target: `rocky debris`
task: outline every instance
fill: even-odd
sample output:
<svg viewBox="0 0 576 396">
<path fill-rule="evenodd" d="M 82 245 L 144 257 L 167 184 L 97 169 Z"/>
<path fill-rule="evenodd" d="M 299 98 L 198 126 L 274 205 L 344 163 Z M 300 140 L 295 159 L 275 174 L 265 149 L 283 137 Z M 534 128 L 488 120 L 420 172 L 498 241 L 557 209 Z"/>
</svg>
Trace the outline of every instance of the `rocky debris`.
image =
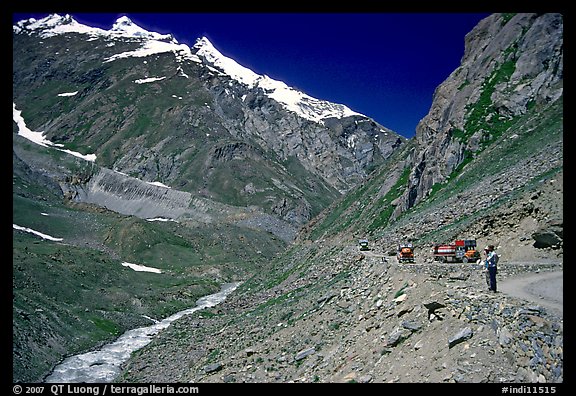
<svg viewBox="0 0 576 396">
<path fill-rule="evenodd" d="M 222 364 L 218 363 L 214 363 L 207 365 L 203 368 L 203 372 L 207 374 L 208 374 L 220 371 L 223 367 Z"/>
<path fill-rule="evenodd" d="M 297 361 L 301 360 L 310 355 L 314 354 L 316 351 L 314 347 L 310 348 L 308 348 L 298 352 L 294 357 L 294 360 Z"/>
<path fill-rule="evenodd" d="M 534 247 L 539 248 L 559 248 L 563 241 L 563 223 L 556 223 L 549 226 L 541 228 L 534 232 L 531 236 L 534 241 Z"/>
<path fill-rule="evenodd" d="M 449 280 L 466 280 L 468 277 L 470 275 L 464 272 L 453 272 L 455 273 L 450 273 L 448 276 Z"/>
<path fill-rule="evenodd" d="M 161 217 L 175 219 L 183 215 L 188 207 L 192 202 L 192 197 L 190 193 L 174 190 L 167 187 L 157 186 L 107 169 L 102 167 L 91 179 L 89 183 L 85 183 L 77 192 L 82 194 L 75 199 L 78 201 L 91 203 L 99 205 L 122 214 L 137 215 L 142 218 L 150 218 Z M 203 211 L 204 216 L 208 215 Z"/>
<path fill-rule="evenodd" d="M 421 329 L 422 328 L 422 324 L 419 323 L 414 321 L 403 321 L 401 324 L 403 328 L 407 329 L 413 332 L 415 332 Z"/>
<path fill-rule="evenodd" d="M 448 344 L 450 349 L 451 348 L 460 343 L 465 341 L 469 339 L 473 336 L 473 332 L 471 328 L 470 327 L 466 327 L 458 332 L 458 333 L 448 339 Z"/>
<path fill-rule="evenodd" d="M 263 213 L 259 213 L 252 213 L 243 216 L 244 218 L 235 222 L 235 224 L 244 227 L 270 232 L 282 240 L 288 243 L 294 240 L 297 230 L 295 226 L 274 216 Z"/>
<path fill-rule="evenodd" d="M 128 215 L 133 215 L 145 219 L 160 218 L 183 222 L 208 223 L 230 223 L 244 227 L 270 232 L 284 241 L 289 242 L 295 238 L 296 228 L 292 223 L 254 209 L 232 206 L 197 196 L 187 192 L 149 183 L 105 168 L 100 168 L 92 177 L 80 183 L 73 184 L 66 182 L 60 183 L 65 195 L 76 204 L 87 204 L 92 205 Z"/>
<path fill-rule="evenodd" d="M 552 312 L 499 293 L 487 293 L 481 266 L 473 264 L 393 265 L 385 266 L 374 257 L 367 256 L 359 262 L 351 254 L 354 250 L 343 250 L 330 259 L 330 263 L 312 265 L 309 272 L 295 284 L 287 280 L 274 288 L 257 292 L 232 294 L 221 306 L 222 314 L 204 319 L 201 327 L 190 329 L 188 317 L 177 322 L 127 365 L 121 380 L 126 382 L 155 381 L 228 382 L 232 379 L 237 382 L 563 382 L 563 320 Z M 503 266 L 498 276 L 502 279 L 520 271 L 544 271 L 561 269 L 561 264 L 533 266 Z M 217 347 L 220 352 L 216 358 L 223 366 L 219 372 L 196 374 L 206 365 L 207 351 Z M 189 331 L 191 342 L 174 344 L 174 335 Z M 142 362 L 163 361 L 161 370 L 152 370 Z M 466 273 L 467 277 L 449 278 L 453 272 Z M 198 358 L 182 362 L 181 357 L 190 355 Z M 181 358 L 168 359 L 173 354 Z M 248 354 L 247 350 L 259 351 Z"/>
</svg>

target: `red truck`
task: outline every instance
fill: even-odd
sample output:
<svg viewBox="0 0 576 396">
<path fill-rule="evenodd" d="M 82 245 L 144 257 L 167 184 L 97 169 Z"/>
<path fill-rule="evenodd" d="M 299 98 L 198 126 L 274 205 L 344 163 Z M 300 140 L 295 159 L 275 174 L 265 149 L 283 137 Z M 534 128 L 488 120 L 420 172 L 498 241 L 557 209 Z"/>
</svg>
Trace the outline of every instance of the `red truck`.
<svg viewBox="0 0 576 396">
<path fill-rule="evenodd" d="M 476 240 L 469 240 L 464 239 L 460 240 L 456 240 L 454 243 L 448 244 L 433 244 L 432 251 L 435 261 L 439 261 L 444 263 L 451 262 L 461 262 L 463 263 L 474 262 L 480 259 L 480 254 L 476 249 Z"/>
</svg>

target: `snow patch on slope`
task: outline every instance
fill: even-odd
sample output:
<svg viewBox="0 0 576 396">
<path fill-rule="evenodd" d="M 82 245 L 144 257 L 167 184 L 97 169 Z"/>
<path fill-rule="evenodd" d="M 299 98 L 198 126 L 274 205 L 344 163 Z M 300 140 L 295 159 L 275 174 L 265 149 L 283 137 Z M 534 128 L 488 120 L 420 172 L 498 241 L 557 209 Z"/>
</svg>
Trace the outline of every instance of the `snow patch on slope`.
<svg viewBox="0 0 576 396">
<path fill-rule="evenodd" d="M 134 270 L 134 271 L 143 272 L 162 273 L 162 271 L 161 270 L 157 268 L 140 265 L 127 262 L 121 262 L 122 266 L 128 267 Z"/>
<path fill-rule="evenodd" d="M 42 239 L 54 241 L 62 241 L 63 239 L 64 238 L 59 238 L 53 237 L 51 236 L 26 227 L 19 226 L 15 224 L 13 224 L 13 229 L 14 229 L 34 234 L 42 238 Z"/>
<path fill-rule="evenodd" d="M 78 152 L 72 151 L 67 149 L 59 148 L 64 146 L 61 144 L 54 143 L 44 137 L 44 133 L 30 130 L 26 125 L 25 121 L 21 115 L 22 111 L 16 109 L 16 106 L 13 102 L 13 121 L 17 124 L 18 128 L 18 135 L 19 135 L 39 145 L 46 147 L 52 147 L 72 155 L 91 162 L 95 162 L 96 158 L 96 154 L 91 154 L 85 155 Z"/>
</svg>

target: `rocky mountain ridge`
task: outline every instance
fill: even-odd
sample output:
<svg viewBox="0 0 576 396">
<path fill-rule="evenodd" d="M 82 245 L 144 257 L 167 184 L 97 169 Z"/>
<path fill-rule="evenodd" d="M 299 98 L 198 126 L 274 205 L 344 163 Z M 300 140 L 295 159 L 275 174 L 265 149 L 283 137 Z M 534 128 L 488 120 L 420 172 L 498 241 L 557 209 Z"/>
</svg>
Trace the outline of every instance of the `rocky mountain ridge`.
<svg viewBox="0 0 576 396">
<path fill-rule="evenodd" d="M 220 283 L 240 280 L 260 269 L 294 239 L 297 229 L 358 182 L 406 139 L 341 105 L 317 100 L 266 77 L 257 75 L 259 87 L 239 80 L 237 74 L 255 75 L 223 56 L 206 40 L 200 39 L 194 48 L 178 43 L 173 36 L 146 31 L 126 17 L 119 18 L 109 31 L 79 24 L 70 16 L 53 14 L 41 19 L 20 21 L 13 25 L 13 290 L 13 381 L 38 382 L 65 356 L 93 348 L 127 330 L 148 323 L 151 317 L 164 317 L 192 304 L 201 296 L 216 291 Z M 121 265 L 126 262 L 160 270 L 160 274 L 143 274 Z M 54 235 L 56 241 L 40 239 L 37 235 Z M 27 228 L 40 234 L 25 233 Z"/>
<path fill-rule="evenodd" d="M 340 104 L 335 104 L 310 97 L 266 76 L 260 76 L 225 57 L 205 38 L 200 38 L 192 48 L 178 42 L 171 36 L 146 31 L 132 23 L 127 17 L 120 18 L 109 31 L 78 24 L 72 17 L 53 14 L 41 20 L 20 21 L 14 26 L 15 48 L 14 101 L 33 130 L 43 131 L 49 140 L 96 153 L 98 165 L 150 182 L 159 182 L 171 187 L 225 203 L 243 206 L 260 206 L 267 213 L 299 227 L 321 210 L 329 201 L 356 184 L 407 139 Z M 272 171 L 271 182 L 259 177 L 253 194 L 245 193 L 255 174 Z M 34 110 L 27 106 L 26 97 L 41 95 Z M 38 53 L 33 57 L 19 48 L 33 49 Z M 303 173 L 298 182 L 291 180 L 295 172 Z M 236 181 L 227 180 L 231 169 Z M 67 57 L 71 52 L 76 58 L 72 63 Z M 68 47 L 63 51 L 57 50 L 63 45 Z"/>
</svg>

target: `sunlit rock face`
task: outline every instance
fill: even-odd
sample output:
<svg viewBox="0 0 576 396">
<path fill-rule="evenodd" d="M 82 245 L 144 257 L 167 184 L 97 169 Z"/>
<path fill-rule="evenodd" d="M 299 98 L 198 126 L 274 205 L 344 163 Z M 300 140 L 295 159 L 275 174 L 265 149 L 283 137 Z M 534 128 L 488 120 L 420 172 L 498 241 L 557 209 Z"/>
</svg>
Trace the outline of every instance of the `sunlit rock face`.
<svg viewBox="0 0 576 396">
<path fill-rule="evenodd" d="M 414 167 L 410 176 L 410 188 L 403 198 L 402 210 L 415 205 L 428 195 L 435 184 L 444 182 L 457 167 L 476 154 L 497 141 L 499 137 L 513 129 L 515 120 L 534 107 L 551 103 L 560 98 L 563 92 L 563 15 L 552 14 L 494 14 L 481 21 L 465 38 L 465 52 L 460 66 L 436 89 L 430 112 L 419 123 L 415 138 L 419 148 L 414 156 Z"/>
</svg>

